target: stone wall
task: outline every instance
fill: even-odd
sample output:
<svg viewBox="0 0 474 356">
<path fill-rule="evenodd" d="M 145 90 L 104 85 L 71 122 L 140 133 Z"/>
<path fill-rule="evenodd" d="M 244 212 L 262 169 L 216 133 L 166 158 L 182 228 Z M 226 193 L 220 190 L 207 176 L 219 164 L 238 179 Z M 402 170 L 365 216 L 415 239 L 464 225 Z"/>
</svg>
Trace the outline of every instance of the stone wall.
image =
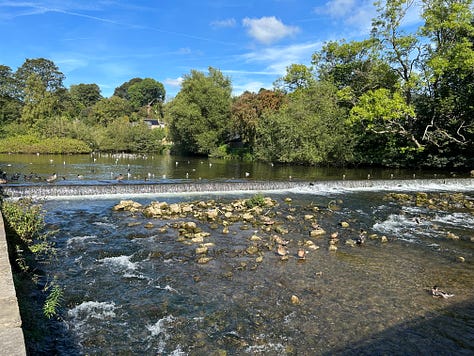
<svg viewBox="0 0 474 356">
<path fill-rule="evenodd" d="M 0 212 L 0 354 L 12 356 L 22 356 L 26 355 L 26 351 L 23 332 L 21 326 L 22 324 L 13 279 L 8 253 L 8 249 L 3 218 Z"/>
</svg>

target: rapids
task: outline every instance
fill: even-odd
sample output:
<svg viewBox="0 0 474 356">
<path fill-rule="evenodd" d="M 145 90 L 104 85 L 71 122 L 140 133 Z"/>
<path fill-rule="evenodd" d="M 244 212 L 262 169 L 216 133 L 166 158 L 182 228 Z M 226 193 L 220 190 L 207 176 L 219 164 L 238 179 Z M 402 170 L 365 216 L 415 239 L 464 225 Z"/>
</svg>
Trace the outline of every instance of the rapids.
<svg viewBox="0 0 474 356">
<path fill-rule="evenodd" d="M 173 221 L 147 218 L 139 213 L 113 212 L 112 208 L 120 200 L 114 195 L 85 200 L 53 199 L 44 202 L 49 229 L 59 229 L 55 241 L 58 252 L 56 263 L 47 267 L 49 275 L 54 276 L 65 290 L 61 322 L 66 326 L 55 342 L 60 354 L 127 354 L 206 355 L 219 354 L 238 355 L 389 354 L 471 354 L 474 350 L 474 220 L 472 211 L 461 206 L 455 209 L 435 209 L 387 200 L 385 191 L 369 188 L 351 190 L 313 189 L 306 187 L 277 190 L 265 193 L 279 203 L 274 216 L 289 232 L 282 236 L 288 240 L 289 259 L 283 262 L 274 249 L 261 249 L 262 262 L 257 262 L 256 255 L 246 252 L 254 234 L 265 239 L 270 235 L 259 226 L 239 222 L 229 225 L 230 233 L 224 234 L 221 225 L 199 223 L 203 231 L 211 233 L 206 242 L 213 244 L 208 254 L 212 259 L 208 264 L 197 264 L 196 246 L 179 240 Z M 251 197 L 255 192 L 218 191 L 201 195 L 184 193 L 150 196 L 135 195 L 131 198 L 145 205 L 156 200 L 172 203 L 210 199 L 229 203 L 234 198 Z M 329 233 L 313 240 L 320 249 L 308 250 L 305 261 L 298 260 L 296 252 L 309 238 L 310 225 L 304 216 L 315 213 L 317 222 Z M 360 228 L 377 237 L 370 238 L 362 245 L 349 245 L 344 242 L 358 237 Z M 430 291 L 434 284 L 456 295 L 449 299 L 432 298 Z M 338 232 L 338 249 L 334 253 L 328 250 L 329 234 Z M 473 201 L 474 191 L 463 186 L 465 200 Z M 457 240 L 445 238 L 449 232 L 456 233 Z M 446 192 L 440 190 L 431 194 L 436 198 Z M 74 339 L 77 350 L 66 347 Z M 292 303 L 292 296 L 297 296 L 300 303 Z M 383 235 L 389 239 L 385 244 L 379 239 Z M 341 221 L 348 222 L 349 227 L 343 229 Z M 416 193 L 403 189 L 409 196 Z"/>
</svg>

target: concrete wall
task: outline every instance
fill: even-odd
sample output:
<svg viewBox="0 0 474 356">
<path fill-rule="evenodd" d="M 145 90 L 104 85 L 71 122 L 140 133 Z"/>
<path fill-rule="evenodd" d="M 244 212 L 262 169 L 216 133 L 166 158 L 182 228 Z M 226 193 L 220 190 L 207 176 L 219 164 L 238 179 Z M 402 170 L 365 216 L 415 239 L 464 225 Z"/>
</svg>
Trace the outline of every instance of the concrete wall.
<svg viewBox="0 0 474 356">
<path fill-rule="evenodd" d="M 0 355 L 21 356 L 26 355 L 26 351 L 23 332 L 20 324 L 22 324 L 16 295 L 8 253 L 8 249 L 3 218 L 0 212 Z"/>
</svg>

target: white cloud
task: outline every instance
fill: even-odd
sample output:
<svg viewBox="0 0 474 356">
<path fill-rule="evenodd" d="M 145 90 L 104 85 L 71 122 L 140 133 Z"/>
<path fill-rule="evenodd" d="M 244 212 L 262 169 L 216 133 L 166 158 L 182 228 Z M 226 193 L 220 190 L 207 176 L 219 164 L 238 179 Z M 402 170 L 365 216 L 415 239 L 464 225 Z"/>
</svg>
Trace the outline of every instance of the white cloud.
<svg viewBox="0 0 474 356">
<path fill-rule="evenodd" d="M 179 77 L 174 79 L 172 78 L 168 78 L 164 80 L 164 83 L 171 86 L 175 87 L 179 87 L 183 81 L 183 78 L 181 77 Z"/>
<path fill-rule="evenodd" d="M 271 17 L 263 17 L 259 19 L 243 18 L 243 26 L 248 28 L 248 34 L 255 39 L 260 42 L 266 44 L 270 44 L 279 40 L 285 37 L 290 36 L 296 34 L 299 30 L 299 28 L 295 26 L 289 26 L 285 25 L 278 19 L 273 16 Z"/>
<path fill-rule="evenodd" d="M 228 18 L 230 19 L 218 20 L 211 22 L 211 27 L 216 28 L 226 28 L 235 27 L 236 23 L 236 20 L 233 18 Z"/>
</svg>

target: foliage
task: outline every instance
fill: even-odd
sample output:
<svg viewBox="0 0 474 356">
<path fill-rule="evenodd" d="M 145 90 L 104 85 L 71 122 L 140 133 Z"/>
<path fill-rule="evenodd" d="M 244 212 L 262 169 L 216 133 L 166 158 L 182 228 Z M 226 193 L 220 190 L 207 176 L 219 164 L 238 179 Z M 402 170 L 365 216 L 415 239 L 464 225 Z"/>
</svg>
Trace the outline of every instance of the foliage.
<svg viewBox="0 0 474 356">
<path fill-rule="evenodd" d="M 24 63 L 18 68 L 15 74 L 15 77 L 18 83 L 18 91 L 20 94 L 20 98 L 25 97 L 22 94 L 27 82 L 31 76 L 38 77 L 45 90 L 52 93 L 59 92 L 63 87 L 63 81 L 65 77 L 63 73 L 59 71 L 59 68 L 55 65 L 53 61 L 43 58 L 37 58 L 35 59 L 26 59 Z"/>
<path fill-rule="evenodd" d="M 61 138 L 55 137 L 43 139 L 33 134 L 28 134 L 26 135 L 21 135 L 0 139 L 0 152 L 5 153 L 82 153 L 87 153 L 91 152 L 91 147 L 84 142 L 73 138 Z"/>
<path fill-rule="evenodd" d="M 374 91 L 369 91 L 363 94 L 359 99 L 359 103 L 351 109 L 349 122 L 353 125 L 357 123 L 363 125 L 366 131 L 370 131 L 375 133 L 392 134 L 398 134 L 411 139 L 418 149 L 422 149 L 422 147 L 406 127 L 411 125 L 415 114 L 414 108 L 408 105 L 400 92 L 391 93 L 388 89 L 379 89 Z"/>
<path fill-rule="evenodd" d="M 57 314 L 62 302 L 63 298 L 63 291 L 60 286 L 55 283 L 53 283 L 46 287 L 45 288 L 45 292 L 50 290 L 48 295 L 43 306 L 43 314 L 49 319 L 50 319 Z"/>
<path fill-rule="evenodd" d="M 96 84 L 79 84 L 75 85 L 71 85 L 69 90 L 70 98 L 73 103 L 77 113 L 78 113 L 87 108 L 92 106 L 100 100 L 102 99 L 102 97 L 99 86 Z"/>
<path fill-rule="evenodd" d="M 266 206 L 265 198 L 263 194 L 259 193 L 257 194 L 256 194 L 250 198 L 245 200 L 245 204 L 247 207 L 248 208 L 252 208 L 257 206 L 262 207 Z"/>
<path fill-rule="evenodd" d="M 231 109 L 231 130 L 232 134 L 239 138 L 248 148 L 253 148 L 255 144 L 257 125 L 264 112 L 269 111 L 276 111 L 281 107 L 284 101 L 284 95 L 280 92 L 261 89 L 258 94 L 252 93 L 247 91 L 234 100 Z"/>
<path fill-rule="evenodd" d="M 291 95 L 287 104 L 282 107 L 278 112 L 267 112 L 259 123 L 257 130 L 257 141 L 255 149 L 255 155 L 259 159 L 289 163 L 300 163 L 316 165 L 329 163 L 339 165 L 344 164 L 350 160 L 352 144 L 351 135 L 345 123 L 344 117 L 345 113 L 337 104 L 337 89 L 330 83 L 317 82 L 308 89 L 297 91 Z"/>
<path fill-rule="evenodd" d="M 275 87 L 284 92 L 292 92 L 299 89 L 304 89 L 310 87 L 314 83 L 315 79 L 312 67 L 308 67 L 302 64 L 292 64 L 286 68 L 286 74 L 281 78 L 277 80 L 274 84 Z"/>
<path fill-rule="evenodd" d="M 3 215 L 10 228 L 25 242 L 31 245 L 34 239 L 39 237 L 41 232 L 45 226 L 44 221 L 44 213 L 41 206 L 33 203 L 31 199 L 24 199 L 16 202 L 8 201 L 3 201 L 1 207 Z"/>
<path fill-rule="evenodd" d="M 125 99 L 115 96 L 110 97 L 112 98 L 104 98 L 100 100 L 92 106 L 90 116 L 92 123 L 106 126 L 115 120 L 126 117 L 129 117 L 133 111 L 133 108 L 131 103 Z"/>
<path fill-rule="evenodd" d="M 115 88 L 113 96 L 117 96 L 126 100 L 130 99 L 129 95 L 128 90 L 131 86 L 142 81 L 144 79 L 140 78 L 133 78 L 128 81 L 119 86 L 120 87 Z"/>
<path fill-rule="evenodd" d="M 137 109 L 144 106 L 151 105 L 155 102 L 158 103 L 163 103 L 165 99 L 165 89 L 163 84 L 151 78 L 146 78 L 142 80 L 131 85 L 128 89 L 128 96 L 130 101 L 133 106 Z"/>
<path fill-rule="evenodd" d="M 190 74 L 185 76 L 182 84 L 182 88 L 173 101 L 167 105 L 167 117 L 169 122 L 171 138 L 179 150 L 189 153 L 207 155 L 227 140 L 229 132 L 229 124 L 231 101 L 231 83 L 218 69 L 209 68 L 208 75 L 194 70 Z"/>
</svg>

